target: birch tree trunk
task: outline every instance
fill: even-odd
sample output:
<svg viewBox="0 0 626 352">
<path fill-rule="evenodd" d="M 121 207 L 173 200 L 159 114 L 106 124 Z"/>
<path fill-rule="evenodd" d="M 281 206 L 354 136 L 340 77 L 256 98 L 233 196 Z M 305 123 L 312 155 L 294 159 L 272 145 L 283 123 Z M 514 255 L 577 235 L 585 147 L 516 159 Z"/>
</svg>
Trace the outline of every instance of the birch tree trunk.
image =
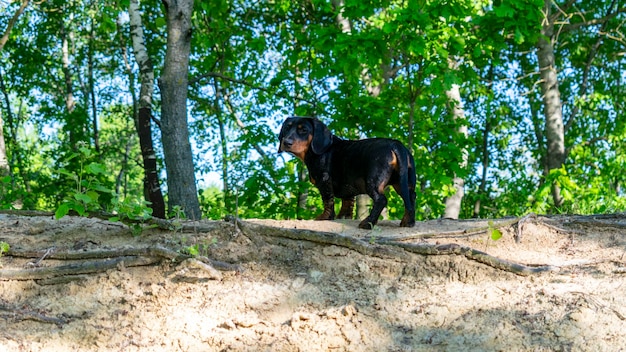
<svg viewBox="0 0 626 352">
<path fill-rule="evenodd" d="M 78 121 L 78 117 L 74 113 L 76 107 L 76 103 L 74 98 L 72 74 L 70 64 L 70 52 L 69 43 L 73 33 L 67 29 L 65 23 L 61 22 L 61 32 L 62 50 L 61 54 L 63 78 L 64 79 L 65 95 L 64 99 L 66 112 L 66 127 L 68 131 L 70 144 L 74 149 L 82 138 L 82 133 L 78 133 L 83 125 L 82 121 Z"/>
<path fill-rule="evenodd" d="M 0 108 L 0 177 L 10 175 L 10 169 L 7 156 L 5 141 L 3 130 L 4 130 L 4 125 L 3 121 L 2 112 Z"/>
<path fill-rule="evenodd" d="M 97 153 L 100 154 L 99 127 L 97 109 L 97 103 L 95 91 L 94 66 L 94 47 L 96 39 L 95 38 L 94 20 L 91 18 L 89 40 L 87 57 L 88 63 L 88 95 L 91 106 L 92 120 L 92 136 L 94 143 L 94 147 Z"/>
<path fill-rule="evenodd" d="M 129 11 L 131 31 L 130 31 L 133 47 L 134 55 L 139 67 L 141 87 L 140 92 L 138 113 L 134 117 L 136 121 L 135 125 L 139 138 L 144 170 L 144 194 L 146 201 L 150 202 L 150 206 L 153 211 L 152 215 L 159 218 L 165 218 L 165 205 L 158 176 L 157 164 L 157 160 L 153 145 L 151 123 L 151 101 L 154 89 L 154 73 L 152 63 L 148 55 L 144 40 L 143 27 L 138 0 L 131 0 L 129 6 Z"/>
<path fill-rule="evenodd" d="M 464 194 L 464 179 L 455 175 L 453 182 L 455 193 L 446 199 L 445 204 L 444 218 L 458 219 Z M 452 116 L 455 121 L 463 120 L 465 119 L 464 110 L 461 102 L 460 89 L 459 84 L 453 84 L 451 88 L 445 92 L 449 101 Z M 468 159 L 468 155 L 467 150 L 463 149 L 461 164 L 458 166 L 462 169 L 467 167 Z M 465 124 L 461 124 L 458 128 L 458 133 L 467 136 L 468 134 L 468 129 Z"/>
<path fill-rule="evenodd" d="M 544 13 L 545 17 L 542 26 L 541 36 L 539 37 L 537 55 L 541 79 L 541 90 L 543 99 L 545 122 L 545 134 L 547 145 L 547 161 L 546 159 L 547 173 L 549 174 L 551 170 L 558 169 L 563 166 L 565 159 L 564 128 L 562 110 L 562 104 L 559 89 L 559 85 L 555 63 L 554 40 L 554 19 L 551 15 L 551 0 L 545 0 L 544 7 Z M 555 208 L 559 208 L 564 204 L 559 185 L 553 182 L 551 186 L 552 192 L 552 196 Z"/>
<path fill-rule="evenodd" d="M 188 127 L 187 116 L 188 73 L 192 31 L 191 22 L 191 17 L 193 9 L 193 0 L 162 0 L 166 11 L 167 33 L 167 46 L 164 67 L 160 83 L 162 102 L 161 132 L 167 176 L 169 207 L 180 206 L 189 219 L 200 219 L 201 215 L 199 204 Z"/>
</svg>

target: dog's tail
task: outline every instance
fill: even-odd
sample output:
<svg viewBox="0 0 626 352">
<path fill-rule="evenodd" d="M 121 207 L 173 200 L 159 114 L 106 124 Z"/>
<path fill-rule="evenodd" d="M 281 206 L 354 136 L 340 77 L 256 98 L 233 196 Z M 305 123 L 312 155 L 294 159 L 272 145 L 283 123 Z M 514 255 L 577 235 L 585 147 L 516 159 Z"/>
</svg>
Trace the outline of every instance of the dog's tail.
<svg viewBox="0 0 626 352">
<path fill-rule="evenodd" d="M 394 144 L 393 151 L 396 155 L 398 162 L 399 184 L 400 188 L 399 193 L 405 204 L 405 213 L 401 225 L 404 226 L 413 226 L 415 222 L 416 183 L 416 174 L 414 158 L 406 147 L 399 142 Z"/>
</svg>

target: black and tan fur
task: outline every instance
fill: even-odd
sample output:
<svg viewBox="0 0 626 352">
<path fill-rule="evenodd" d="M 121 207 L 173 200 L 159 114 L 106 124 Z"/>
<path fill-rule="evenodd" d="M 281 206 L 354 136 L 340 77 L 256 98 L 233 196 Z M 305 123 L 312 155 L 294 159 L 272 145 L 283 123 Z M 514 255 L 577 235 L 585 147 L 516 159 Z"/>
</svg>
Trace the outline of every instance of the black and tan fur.
<svg viewBox="0 0 626 352">
<path fill-rule="evenodd" d="M 384 138 L 377 138 L 358 140 L 344 140 L 332 135 L 327 126 L 317 119 L 308 117 L 290 117 L 285 120 L 279 135 L 279 152 L 289 152 L 303 161 L 307 166 L 311 182 L 319 189 L 325 208 L 316 220 L 335 220 L 334 197 L 342 199 L 342 205 L 337 218 L 352 218 L 355 195 L 368 194 L 373 200 L 373 207 L 369 216 L 359 224 L 360 228 L 371 229 L 377 222 L 383 209 L 388 204 L 384 191 L 387 186 L 392 186 L 404 201 L 405 212 L 399 226 L 410 227 L 415 225 L 416 174 L 414 160 L 408 149 L 400 141 Z"/>
</svg>

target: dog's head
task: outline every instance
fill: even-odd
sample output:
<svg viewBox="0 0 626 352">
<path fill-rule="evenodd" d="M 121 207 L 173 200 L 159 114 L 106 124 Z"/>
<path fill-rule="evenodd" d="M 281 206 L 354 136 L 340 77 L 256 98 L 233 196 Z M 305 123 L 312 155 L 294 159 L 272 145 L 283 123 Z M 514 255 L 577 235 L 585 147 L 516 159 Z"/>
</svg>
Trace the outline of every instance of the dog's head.
<svg viewBox="0 0 626 352">
<path fill-rule="evenodd" d="M 303 160 L 309 149 L 314 153 L 318 155 L 322 154 L 327 151 L 332 143 L 332 134 L 325 124 L 315 118 L 307 117 L 288 117 L 283 124 L 279 136 L 279 152 L 288 152 Z"/>
</svg>

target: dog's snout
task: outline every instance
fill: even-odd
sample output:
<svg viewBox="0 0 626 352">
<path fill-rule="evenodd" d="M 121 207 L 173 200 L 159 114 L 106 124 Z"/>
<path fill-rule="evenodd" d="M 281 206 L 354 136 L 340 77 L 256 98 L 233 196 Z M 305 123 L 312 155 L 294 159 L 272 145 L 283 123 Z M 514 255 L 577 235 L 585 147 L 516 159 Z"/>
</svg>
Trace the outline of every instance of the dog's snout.
<svg viewBox="0 0 626 352">
<path fill-rule="evenodd" d="M 292 146 L 294 142 L 293 139 L 289 138 L 285 138 L 284 140 L 283 138 L 282 144 L 286 147 L 290 147 Z"/>
<path fill-rule="evenodd" d="M 289 138 L 284 138 L 280 141 L 279 146 L 279 152 L 288 151 L 290 151 L 291 147 L 292 147 L 294 142 L 293 139 Z"/>
</svg>

